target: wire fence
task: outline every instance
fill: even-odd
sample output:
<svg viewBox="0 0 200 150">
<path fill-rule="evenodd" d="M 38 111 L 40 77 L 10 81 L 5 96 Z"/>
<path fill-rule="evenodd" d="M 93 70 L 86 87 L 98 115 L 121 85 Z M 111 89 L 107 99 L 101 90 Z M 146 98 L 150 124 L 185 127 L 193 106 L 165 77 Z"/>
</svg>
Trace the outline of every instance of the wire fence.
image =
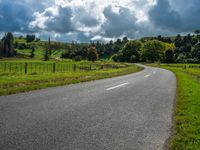
<svg viewBox="0 0 200 150">
<path fill-rule="evenodd" d="M 20 63 L 12 62 L 0 62 L 0 72 L 3 73 L 19 73 L 24 74 L 41 73 L 56 73 L 67 72 L 71 72 L 86 71 L 91 70 L 96 66 L 94 66 L 91 64 L 76 64 L 68 63 L 70 64 L 64 63 L 36 63 L 28 62 L 24 63 L 18 62 Z"/>
<path fill-rule="evenodd" d="M 100 64 L 96 63 L 51 63 L 33 62 L 0 62 L 0 73 L 13 73 L 28 74 L 32 74 L 37 73 L 35 74 L 44 73 L 55 73 L 74 72 L 89 71 L 94 70 L 109 69 L 113 68 L 112 69 L 124 68 L 129 66 L 131 66 L 127 64 L 107 63 Z"/>
<path fill-rule="evenodd" d="M 170 67 L 181 68 L 185 69 L 190 68 L 196 69 L 200 69 L 200 65 L 198 64 L 193 65 L 187 64 L 181 64 L 173 65 L 167 64 L 166 66 Z"/>
</svg>

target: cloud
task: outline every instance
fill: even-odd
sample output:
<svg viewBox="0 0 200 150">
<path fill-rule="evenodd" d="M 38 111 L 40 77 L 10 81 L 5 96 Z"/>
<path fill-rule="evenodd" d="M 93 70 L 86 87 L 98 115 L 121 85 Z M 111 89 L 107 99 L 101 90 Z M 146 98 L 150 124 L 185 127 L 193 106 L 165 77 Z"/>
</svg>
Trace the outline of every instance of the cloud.
<svg viewBox="0 0 200 150">
<path fill-rule="evenodd" d="M 25 32 L 28 30 L 28 25 L 30 21 L 32 18 L 31 14 L 31 10 L 29 9 L 25 6 L 24 5 L 23 1 L 20 2 L 16 1 L 6 1 L 0 0 L 0 31 L 3 32 L 12 31 L 12 32 L 16 31 Z"/>
<path fill-rule="evenodd" d="M 183 32 L 181 33 L 191 32 L 196 29 L 199 29 L 200 27 L 200 20 L 198 14 L 200 14 L 200 1 L 198 0 L 175 0 L 177 1 L 171 0 L 158 0 L 156 5 L 149 11 L 149 17 L 151 22 L 154 23 L 155 27 L 157 27 L 161 29 L 170 31 L 170 32 L 174 33 Z"/>
<path fill-rule="evenodd" d="M 39 30 L 52 31 L 60 33 L 67 33 L 74 30 L 71 22 L 72 12 L 71 8 L 69 6 L 65 6 L 55 5 L 57 6 L 52 6 L 47 8 L 42 12 L 35 12 L 34 14 L 35 20 L 31 22 L 29 27 L 33 29 Z"/>
<path fill-rule="evenodd" d="M 128 34 L 138 28 L 137 25 L 137 20 L 135 16 L 128 8 L 122 7 L 115 7 L 109 6 L 104 9 L 103 13 L 106 19 L 106 20 L 102 25 L 103 34 L 108 37 L 117 37 Z"/>
<path fill-rule="evenodd" d="M 145 36 L 151 36 L 160 34 L 165 35 L 181 33 L 187 33 L 200 28 L 200 21 L 199 17 L 200 11 L 200 0 L 122 0 L 107 0 L 102 2 L 102 0 L 43 0 L 39 3 L 38 0 L 0 0 L 0 33 L 10 31 L 19 33 L 34 33 L 45 39 L 45 38 L 51 34 L 57 40 L 66 40 L 70 41 L 74 40 L 81 41 L 88 41 L 91 39 L 98 40 L 96 39 L 105 40 L 118 38 L 123 36 L 127 36 L 130 38 L 137 38 Z"/>
<path fill-rule="evenodd" d="M 166 30 L 173 30 L 175 31 L 180 28 L 179 27 L 181 24 L 181 19 L 179 13 L 172 9 L 170 5 L 168 0 L 158 0 L 157 4 L 149 11 L 149 17 L 150 21 L 152 21 L 156 28 L 157 27 Z"/>
</svg>

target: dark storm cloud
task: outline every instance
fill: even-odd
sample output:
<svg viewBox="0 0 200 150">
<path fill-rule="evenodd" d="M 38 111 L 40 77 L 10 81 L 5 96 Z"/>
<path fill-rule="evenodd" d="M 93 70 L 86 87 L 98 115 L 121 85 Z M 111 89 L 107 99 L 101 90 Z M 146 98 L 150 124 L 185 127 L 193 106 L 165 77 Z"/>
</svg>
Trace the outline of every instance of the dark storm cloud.
<svg viewBox="0 0 200 150">
<path fill-rule="evenodd" d="M 179 13 L 172 9 L 170 5 L 168 0 L 158 0 L 157 5 L 154 6 L 149 12 L 149 18 L 151 22 L 155 25 L 155 27 L 161 28 L 169 30 L 175 30 L 179 29 L 179 28 L 181 24 L 181 19 Z"/>
<path fill-rule="evenodd" d="M 130 33 L 128 32 L 132 32 L 135 28 L 137 28 L 136 22 L 137 20 L 134 15 L 135 14 L 132 14 L 128 8 L 126 8 L 122 7 L 116 8 L 120 10 L 118 12 L 114 12 L 112 6 L 109 6 L 104 9 L 103 13 L 106 19 L 105 23 L 102 25 L 102 29 L 104 32 L 105 36 L 110 37 L 118 37 Z"/>
<path fill-rule="evenodd" d="M 167 30 L 173 33 L 182 32 L 191 32 L 195 30 L 200 28 L 200 20 L 199 16 L 200 12 L 200 1 L 198 0 L 178 0 L 174 1 L 170 0 L 158 0 L 156 5 L 149 11 L 149 18 L 151 22 L 155 25 L 155 27 L 165 30 Z"/>
<path fill-rule="evenodd" d="M 10 31 L 14 32 L 15 31 L 22 32 L 26 32 L 28 31 L 28 27 L 29 23 L 32 19 L 32 10 L 25 6 L 23 1 L 19 2 L 20 1 L 13 1 L 5 0 L 7 1 L 1 0 L 0 1 L 0 32 L 5 32 Z"/>
<path fill-rule="evenodd" d="M 72 12 L 70 7 L 63 7 L 59 6 L 57 7 L 58 11 L 58 14 L 54 15 L 52 11 L 48 11 L 48 10 L 44 12 L 43 16 L 45 19 L 45 17 L 49 18 L 44 22 L 45 27 L 44 30 L 49 31 L 54 31 L 58 33 L 67 33 L 71 31 L 73 31 L 73 27 L 71 23 Z M 38 28 L 40 28 L 39 26 Z"/>
<path fill-rule="evenodd" d="M 35 32 L 41 36 L 47 34 L 48 32 L 54 34 L 57 39 L 64 39 L 68 37 L 69 40 L 87 41 L 91 38 L 98 38 L 102 39 L 117 38 L 123 36 L 127 36 L 131 38 L 136 38 L 144 36 L 148 36 L 161 34 L 164 35 L 191 32 L 196 29 L 200 29 L 200 0 L 157 0 L 157 4 L 151 0 L 108 0 L 103 3 L 99 0 L 43 0 L 39 3 L 38 0 L 0 0 L 0 33 L 10 31 L 12 32 L 25 33 Z"/>
<path fill-rule="evenodd" d="M 76 22 L 80 22 L 78 23 L 82 24 L 87 27 L 93 27 L 99 25 L 100 21 L 99 23 L 98 17 L 97 19 L 96 16 L 87 9 L 84 7 L 77 7 L 79 8 L 75 8 L 75 11 L 76 15 L 74 16 L 74 20 L 72 21 Z"/>
</svg>

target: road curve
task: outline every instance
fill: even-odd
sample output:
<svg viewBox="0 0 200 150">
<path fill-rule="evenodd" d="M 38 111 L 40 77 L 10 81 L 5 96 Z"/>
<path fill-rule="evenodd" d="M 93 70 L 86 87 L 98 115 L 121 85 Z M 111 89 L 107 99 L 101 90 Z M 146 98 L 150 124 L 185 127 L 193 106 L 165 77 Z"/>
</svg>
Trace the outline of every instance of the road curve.
<svg viewBox="0 0 200 150">
<path fill-rule="evenodd" d="M 7 96 L 0 97 L 0 149 L 3 150 L 103 150 L 156 150 L 163 149 L 163 145 L 170 135 L 170 129 L 172 125 L 172 119 L 173 105 L 175 97 L 176 85 L 176 80 L 174 74 L 166 70 L 157 68 L 145 67 L 144 71 L 124 76 L 78 84 L 52 88 Z"/>
</svg>

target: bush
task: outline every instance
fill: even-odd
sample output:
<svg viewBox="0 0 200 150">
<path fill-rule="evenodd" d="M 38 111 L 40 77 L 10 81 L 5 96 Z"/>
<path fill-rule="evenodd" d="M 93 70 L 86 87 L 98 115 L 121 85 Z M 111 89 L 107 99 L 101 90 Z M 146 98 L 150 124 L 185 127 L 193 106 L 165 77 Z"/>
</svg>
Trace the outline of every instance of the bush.
<svg viewBox="0 0 200 150">
<path fill-rule="evenodd" d="M 153 62 L 162 61 L 164 58 L 165 45 L 163 44 L 164 43 L 156 40 L 151 40 L 153 41 L 149 41 L 145 42 L 145 43 L 142 48 L 143 57 L 144 57 L 147 62 Z"/>
<path fill-rule="evenodd" d="M 80 56 L 75 56 L 74 59 L 76 61 L 81 61 L 82 59 L 82 57 Z"/>
<path fill-rule="evenodd" d="M 88 50 L 88 52 L 87 57 L 89 61 L 97 61 L 99 58 L 99 56 L 95 47 L 91 46 L 93 47 L 89 47 Z"/>
</svg>

